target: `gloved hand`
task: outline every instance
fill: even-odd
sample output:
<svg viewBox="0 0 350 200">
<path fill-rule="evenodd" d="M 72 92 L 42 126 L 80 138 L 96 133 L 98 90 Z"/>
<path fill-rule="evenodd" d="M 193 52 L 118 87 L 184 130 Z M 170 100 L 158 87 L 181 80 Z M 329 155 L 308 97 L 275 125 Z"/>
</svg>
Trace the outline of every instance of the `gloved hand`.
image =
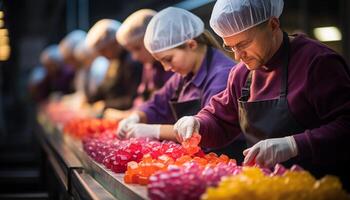
<svg viewBox="0 0 350 200">
<path fill-rule="evenodd" d="M 190 116 L 184 116 L 178 120 L 174 126 L 174 130 L 176 133 L 181 142 L 184 140 L 191 138 L 192 134 L 195 132 L 199 132 L 200 124 L 198 120 L 194 117 Z"/>
<path fill-rule="evenodd" d="M 128 117 L 120 121 L 118 127 L 117 131 L 117 135 L 121 138 L 125 138 L 126 137 L 126 133 L 129 125 L 137 123 L 140 121 L 140 118 L 138 114 L 134 113 L 132 114 Z"/>
<path fill-rule="evenodd" d="M 246 149 L 243 153 L 245 156 L 244 165 L 249 165 L 256 164 L 262 167 L 273 167 L 275 164 L 286 161 L 293 157 L 297 156 L 298 152 L 297 146 L 295 140 L 293 136 L 289 136 L 289 137 L 270 139 L 263 140 L 257 143 L 250 148 Z"/>
<path fill-rule="evenodd" d="M 159 139 L 160 135 L 160 129 L 161 125 L 159 124 L 152 125 L 139 123 L 134 123 L 136 124 L 129 124 L 127 129 L 126 132 L 126 138 L 137 137 L 135 138 L 145 137 L 157 139 Z"/>
</svg>

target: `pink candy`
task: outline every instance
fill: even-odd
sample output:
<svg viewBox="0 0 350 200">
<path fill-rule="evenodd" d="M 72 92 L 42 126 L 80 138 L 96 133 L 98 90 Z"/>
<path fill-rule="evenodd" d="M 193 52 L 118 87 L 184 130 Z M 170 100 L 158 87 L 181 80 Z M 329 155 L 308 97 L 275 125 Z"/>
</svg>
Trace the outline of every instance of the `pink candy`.
<svg viewBox="0 0 350 200">
<path fill-rule="evenodd" d="M 115 135 L 107 134 L 106 135 L 102 134 L 102 135 L 98 137 L 92 137 L 83 139 L 83 146 L 88 155 L 92 157 L 96 161 L 105 165 L 109 169 L 117 173 L 125 172 L 127 167 L 127 163 L 131 161 L 140 162 L 144 154 L 149 154 L 155 159 L 163 155 L 167 155 L 173 159 L 176 159 L 184 155 L 186 151 L 182 146 L 176 143 L 169 141 L 165 141 L 161 142 L 144 138 L 133 138 L 125 140 L 119 140 Z"/>
<path fill-rule="evenodd" d="M 229 162 L 228 164 L 221 163 L 214 167 L 207 167 L 203 168 L 199 165 L 195 163 L 186 163 L 183 168 L 179 167 L 174 167 L 170 166 L 167 171 L 163 172 L 159 172 L 155 174 L 150 177 L 150 182 L 148 186 L 148 192 L 150 198 L 155 200 L 162 199 L 199 199 L 201 195 L 205 192 L 205 189 L 209 186 L 213 186 L 217 185 L 221 178 L 225 176 L 233 174 L 237 174 L 241 172 L 242 168 L 238 166 L 233 162 Z"/>
</svg>

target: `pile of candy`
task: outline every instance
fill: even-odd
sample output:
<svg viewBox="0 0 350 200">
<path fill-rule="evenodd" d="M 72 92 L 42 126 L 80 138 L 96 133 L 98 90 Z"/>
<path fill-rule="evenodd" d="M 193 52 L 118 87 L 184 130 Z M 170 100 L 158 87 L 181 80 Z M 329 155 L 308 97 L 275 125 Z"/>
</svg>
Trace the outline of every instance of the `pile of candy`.
<svg viewBox="0 0 350 200">
<path fill-rule="evenodd" d="M 106 133 L 99 137 L 93 137 L 87 138 L 83 140 L 83 145 L 85 152 L 98 162 L 104 164 L 108 168 L 117 173 L 125 172 L 127 168 L 127 163 L 131 161 L 140 162 L 144 156 L 144 155 L 148 154 L 151 159 L 157 159 L 162 156 L 166 156 L 174 160 L 186 154 L 186 150 L 180 145 L 170 141 L 165 141 L 161 142 L 153 140 L 146 138 L 132 138 L 125 140 L 121 140 L 110 134 Z"/>
<path fill-rule="evenodd" d="M 273 173 L 274 176 L 268 175 L 258 168 L 250 168 L 248 167 L 243 169 L 242 173 L 236 175 L 223 178 L 218 187 L 209 187 L 206 192 L 202 197 L 202 200 L 209 200 L 213 199 L 217 200 L 224 199 L 286 199 L 294 200 L 315 199 L 350 199 L 350 197 L 342 188 L 341 183 L 337 177 L 331 176 L 326 176 L 320 180 L 316 180 L 309 172 L 301 170 L 285 170 L 282 168 Z"/>
<path fill-rule="evenodd" d="M 84 137 L 92 137 L 100 135 L 105 132 L 108 131 L 112 131 L 117 129 L 118 124 L 119 123 L 113 120 L 99 119 L 91 118 L 87 118 L 85 119 L 73 119 L 68 122 L 64 125 L 64 130 L 63 128 L 64 133 L 68 134 L 76 138 L 80 139 Z"/>
<path fill-rule="evenodd" d="M 166 171 L 162 171 L 155 174 L 150 177 L 150 182 L 148 186 L 148 194 L 150 198 L 154 200 L 163 199 L 199 199 L 200 197 L 205 191 L 208 186 L 215 186 L 220 181 L 221 177 L 234 174 L 239 174 L 243 167 L 237 166 L 235 162 L 221 163 L 215 166 L 208 166 L 204 167 L 193 162 L 190 162 L 183 165 L 183 167 L 175 166 L 169 166 L 169 169 Z"/>
<path fill-rule="evenodd" d="M 42 108 L 44 112 L 53 123 L 56 124 L 64 125 L 65 124 L 73 119 L 80 118 L 84 118 L 88 116 L 88 113 L 83 111 L 73 109 L 68 107 L 61 103 L 57 102 L 50 102 L 42 107 Z"/>
<path fill-rule="evenodd" d="M 196 154 L 191 157 L 190 155 L 185 155 L 175 159 L 165 154 L 160 156 L 156 159 L 152 159 L 151 155 L 145 155 L 142 160 L 142 161 L 138 163 L 134 162 L 130 162 L 128 165 L 127 170 L 124 177 L 124 181 L 127 183 L 132 183 L 144 185 L 148 184 L 149 177 L 159 171 L 163 171 L 167 170 L 168 166 L 173 165 L 180 167 L 188 163 L 193 163 L 203 168 L 207 166 L 210 167 L 214 167 L 222 163 L 223 164 L 232 163 L 236 164 L 236 161 L 232 159 L 225 155 L 221 155 L 219 158 L 215 153 L 210 153 L 206 155 L 200 151 L 201 152 Z"/>
<path fill-rule="evenodd" d="M 191 138 L 183 142 L 181 146 L 175 144 L 171 144 L 173 146 L 161 152 L 157 151 L 157 148 L 153 148 L 149 155 L 144 156 L 141 162 L 129 162 L 124 178 L 125 183 L 131 183 L 145 185 L 149 183 L 149 177 L 155 173 L 159 171 L 163 171 L 167 170 L 168 166 L 171 165 L 181 166 L 187 163 L 196 163 L 202 167 L 209 166 L 215 166 L 221 163 L 226 163 L 231 162 L 236 163 L 236 160 L 230 160 L 228 156 L 222 154 L 219 158 L 215 153 L 210 153 L 206 155 L 200 149 L 200 147 L 198 147 L 201 137 L 199 134 L 194 134 Z M 176 149 L 177 154 L 174 157 L 174 149 Z M 170 155 L 169 152 L 173 152 Z M 158 155 L 153 155 L 156 153 Z"/>
</svg>

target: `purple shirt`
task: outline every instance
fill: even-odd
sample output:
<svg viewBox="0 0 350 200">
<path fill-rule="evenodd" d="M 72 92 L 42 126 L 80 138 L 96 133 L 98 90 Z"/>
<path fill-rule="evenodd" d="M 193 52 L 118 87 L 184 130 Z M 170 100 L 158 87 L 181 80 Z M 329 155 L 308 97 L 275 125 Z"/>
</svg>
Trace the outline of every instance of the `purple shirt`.
<svg viewBox="0 0 350 200">
<path fill-rule="evenodd" d="M 36 84 L 31 86 L 31 91 L 34 99 L 38 101 L 40 101 L 44 100 L 53 92 L 61 92 L 64 94 L 66 94 L 74 92 L 74 86 L 73 81 L 74 83 L 75 72 L 71 66 L 67 65 L 61 65 L 59 69 L 53 74 L 50 75 L 48 74 L 39 82 Z"/>
<path fill-rule="evenodd" d="M 298 159 L 311 159 L 315 163 L 333 164 L 339 161 L 345 161 L 349 159 L 349 152 L 348 148 L 350 139 L 350 83 L 349 70 L 343 58 L 335 52 L 324 45 L 300 35 L 296 35 L 295 39 L 291 43 L 291 55 L 288 70 L 288 93 L 287 98 L 290 111 L 294 117 L 306 130 L 300 133 L 296 133 L 292 136 L 295 138 L 298 148 Z M 227 88 L 219 94 L 213 97 L 208 105 L 198 113 L 197 117 L 200 122 L 200 132 L 202 135 L 202 145 L 206 147 L 215 147 L 224 145 L 236 138 L 241 132 L 238 120 L 238 105 L 237 100 L 241 95 L 241 89 L 244 85 L 249 71 L 243 63 L 239 63 L 236 68 L 231 70 L 229 77 Z M 281 49 L 279 49 L 266 65 L 267 69 L 257 70 L 253 72 L 251 88 L 251 95 L 249 101 L 265 100 L 270 99 L 279 98 L 280 87 L 281 83 L 281 68 L 278 66 L 282 66 Z"/>
<path fill-rule="evenodd" d="M 185 83 L 180 93 L 178 100 L 180 102 L 201 98 L 201 107 L 204 107 L 212 96 L 222 91 L 226 86 L 229 72 L 235 64 L 233 60 L 226 56 L 220 51 L 212 48 L 213 56 L 210 64 L 207 68 L 207 59 L 203 60 L 198 72 Z M 175 123 L 175 120 L 170 109 L 169 102 L 178 87 L 181 80 L 184 79 L 181 75 L 176 73 L 168 80 L 162 88 L 153 95 L 151 99 L 143 104 L 138 110 L 145 112 L 149 124 L 154 124 L 156 123 L 161 124 L 171 124 Z"/>
</svg>

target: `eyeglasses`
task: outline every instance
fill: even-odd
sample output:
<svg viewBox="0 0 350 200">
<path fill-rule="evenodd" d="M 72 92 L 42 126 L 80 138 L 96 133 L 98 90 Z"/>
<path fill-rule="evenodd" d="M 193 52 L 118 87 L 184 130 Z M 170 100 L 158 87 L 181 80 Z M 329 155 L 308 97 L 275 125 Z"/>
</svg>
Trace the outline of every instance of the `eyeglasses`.
<svg viewBox="0 0 350 200">
<path fill-rule="evenodd" d="M 224 50 L 229 52 L 233 52 L 235 53 L 239 51 L 240 52 L 246 49 L 251 45 L 254 40 L 253 39 L 249 39 L 251 40 L 248 40 L 241 42 L 238 44 L 234 46 L 229 46 L 224 43 L 223 44 L 222 46 Z"/>
</svg>

